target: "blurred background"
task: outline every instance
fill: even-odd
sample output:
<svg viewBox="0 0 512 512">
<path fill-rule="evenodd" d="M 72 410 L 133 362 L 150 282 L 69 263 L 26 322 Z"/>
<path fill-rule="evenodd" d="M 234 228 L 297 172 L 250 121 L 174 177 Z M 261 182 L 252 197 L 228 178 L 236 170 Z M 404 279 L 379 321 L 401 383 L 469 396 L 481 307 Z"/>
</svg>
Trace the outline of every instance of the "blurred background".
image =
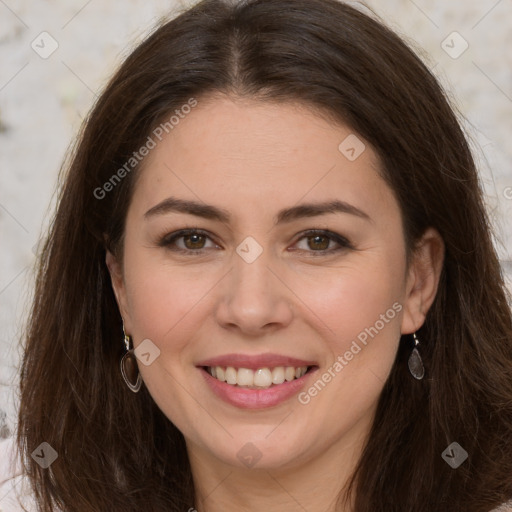
<svg viewBox="0 0 512 512">
<path fill-rule="evenodd" d="M 47 228 L 53 211 L 58 172 L 65 153 L 101 89 L 123 59 L 161 17 L 172 17 L 194 3 L 190 1 L 134 0 L 127 2 L 116 0 L 0 0 L 0 439 L 12 435 L 16 421 L 16 391 L 21 335 L 31 297 L 38 240 Z M 496 233 L 496 246 L 512 292 L 512 99 L 512 0 L 390 0 L 382 1 L 370 0 L 365 6 L 356 2 L 347 2 L 370 14 L 369 8 L 407 41 L 439 79 L 456 109 L 472 145 L 486 193 L 486 200 Z"/>
</svg>

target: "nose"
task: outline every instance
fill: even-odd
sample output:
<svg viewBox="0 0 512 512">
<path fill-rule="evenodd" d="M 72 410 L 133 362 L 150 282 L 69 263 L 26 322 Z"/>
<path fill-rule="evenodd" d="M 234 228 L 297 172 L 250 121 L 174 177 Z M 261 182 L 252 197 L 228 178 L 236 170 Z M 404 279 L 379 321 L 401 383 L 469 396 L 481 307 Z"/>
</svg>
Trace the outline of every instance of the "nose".
<svg viewBox="0 0 512 512">
<path fill-rule="evenodd" d="M 216 320 L 224 329 L 237 330 L 241 333 L 251 336 L 259 336 L 285 327 L 291 323 L 293 317 L 292 302 L 293 293 L 287 285 L 283 273 L 279 271 L 279 265 L 269 259 L 268 254 L 265 250 L 255 261 L 249 263 L 235 253 L 233 259 L 233 267 L 224 280 L 220 290 L 220 296 L 216 313 Z"/>
</svg>

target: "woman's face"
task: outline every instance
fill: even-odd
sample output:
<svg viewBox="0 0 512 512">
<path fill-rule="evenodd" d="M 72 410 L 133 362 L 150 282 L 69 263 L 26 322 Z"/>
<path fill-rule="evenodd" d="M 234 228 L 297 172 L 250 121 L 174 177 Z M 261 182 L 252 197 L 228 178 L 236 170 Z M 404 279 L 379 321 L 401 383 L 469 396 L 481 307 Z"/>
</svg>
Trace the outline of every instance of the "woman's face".
<svg viewBox="0 0 512 512">
<path fill-rule="evenodd" d="M 392 367 L 401 333 L 411 333 L 421 325 L 425 311 L 425 296 L 419 298 L 413 270 L 406 270 L 405 249 L 400 210 L 391 190 L 377 173 L 379 162 L 372 148 L 345 127 L 332 124 L 299 105 L 260 103 L 223 97 L 201 102 L 151 149 L 136 185 L 127 216 L 122 269 L 109 252 L 107 258 L 126 330 L 133 338 L 144 383 L 158 406 L 185 436 L 188 449 L 230 465 L 284 468 L 313 459 L 331 448 L 360 442 L 370 425 L 380 393 Z M 173 234 L 186 229 L 201 230 L 173 238 Z M 207 366 L 215 366 L 215 378 L 208 373 Z"/>
</svg>

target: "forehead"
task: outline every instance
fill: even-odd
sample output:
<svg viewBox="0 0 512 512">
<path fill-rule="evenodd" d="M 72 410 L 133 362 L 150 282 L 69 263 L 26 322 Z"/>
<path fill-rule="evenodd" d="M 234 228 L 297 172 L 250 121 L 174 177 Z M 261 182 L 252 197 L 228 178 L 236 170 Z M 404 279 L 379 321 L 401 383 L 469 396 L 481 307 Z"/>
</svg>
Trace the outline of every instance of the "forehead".
<svg viewBox="0 0 512 512">
<path fill-rule="evenodd" d="M 270 208 L 298 203 L 302 199 L 310 201 L 338 198 L 362 207 L 385 207 L 392 198 L 392 193 L 378 173 L 379 161 L 375 151 L 347 126 L 330 121 L 306 106 L 292 102 L 279 104 L 226 97 L 217 97 L 198 101 L 196 106 L 180 116 L 175 124 L 160 136 L 161 141 L 154 137 L 156 144 L 144 161 L 137 182 L 133 199 L 134 207 L 146 211 L 169 195 L 213 203 L 228 209 L 249 207 Z"/>
</svg>

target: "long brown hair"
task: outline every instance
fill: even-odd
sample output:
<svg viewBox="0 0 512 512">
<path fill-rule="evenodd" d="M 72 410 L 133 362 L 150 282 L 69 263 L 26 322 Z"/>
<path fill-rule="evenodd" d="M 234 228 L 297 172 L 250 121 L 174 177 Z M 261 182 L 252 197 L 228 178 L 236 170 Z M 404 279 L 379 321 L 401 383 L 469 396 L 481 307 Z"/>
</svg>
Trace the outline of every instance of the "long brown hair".
<svg viewBox="0 0 512 512">
<path fill-rule="evenodd" d="M 20 403 L 17 442 L 41 512 L 53 511 L 55 505 L 69 512 L 185 511 L 194 505 L 194 488 L 183 435 L 160 411 L 144 386 L 136 396 L 122 382 L 118 363 L 124 352 L 121 321 L 105 262 L 106 248 L 121 256 L 125 217 L 140 164 L 134 167 L 101 198 L 98 192 L 144 143 L 154 128 L 193 97 L 199 102 L 209 93 L 221 93 L 270 101 L 293 101 L 314 107 L 334 122 L 344 122 L 371 144 L 381 159 L 381 173 L 396 195 L 402 213 L 408 254 L 427 227 L 434 226 L 444 239 L 446 253 L 437 296 L 418 335 L 428 376 L 418 382 L 406 370 L 407 343 L 404 335 L 391 373 L 381 394 L 373 427 L 351 483 L 356 512 L 423 511 L 486 512 L 512 497 L 512 325 L 510 301 L 492 239 L 475 164 L 455 114 L 434 76 L 408 46 L 382 23 L 337 0 L 253 0 L 236 2 L 204 0 L 175 18 L 162 24 L 128 57 L 106 87 L 85 122 L 78 141 L 65 165 L 57 211 L 42 251 L 31 316 L 27 328 L 20 380 Z M 450 443 L 457 442 L 469 453 L 468 459 L 455 471 L 440 456 Z M 41 442 L 50 443 L 59 457 L 45 470 L 29 456 Z"/>
</svg>

